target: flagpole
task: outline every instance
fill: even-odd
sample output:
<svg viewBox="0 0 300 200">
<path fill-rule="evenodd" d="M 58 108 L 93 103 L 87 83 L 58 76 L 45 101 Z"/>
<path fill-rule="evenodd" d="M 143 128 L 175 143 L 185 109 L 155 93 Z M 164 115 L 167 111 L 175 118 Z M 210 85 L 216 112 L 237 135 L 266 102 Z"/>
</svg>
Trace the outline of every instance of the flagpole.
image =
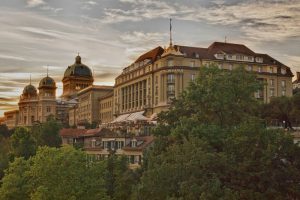
<svg viewBox="0 0 300 200">
<path fill-rule="evenodd" d="M 170 17 L 170 46 L 172 46 L 172 19 Z"/>
</svg>

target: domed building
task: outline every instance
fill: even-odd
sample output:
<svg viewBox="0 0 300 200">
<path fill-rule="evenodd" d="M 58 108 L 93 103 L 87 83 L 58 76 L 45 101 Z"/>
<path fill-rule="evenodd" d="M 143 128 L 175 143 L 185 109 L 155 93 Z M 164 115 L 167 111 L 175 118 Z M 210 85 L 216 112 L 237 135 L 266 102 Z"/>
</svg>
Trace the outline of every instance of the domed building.
<svg viewBox="0 0 300 200">
<path fill-rule="evenodd" d="M 56 84 L 54 80 L 50 77 L 49 77 L 47 73 L 47 76 L 40 80 L 38 90 L 39 88 L 39 100 L 38 104 L 39 108 L 38 115 L 38 121 L 40 122 L 44 122 L 46 121 L 48 116 L 52 115 L 55 116 L 56 114 Z"/>
<path fill-rule="evenodd" d="M 30 83 L 30 84 L 24 87 L 23 92 L 20 97 L 19 104 L 18 102 L 19 108 L 19 125 L 23 125 L 25 126 L 32 125 L 37 119 L 37 115 L 38 109 L 37 111 L 38 101 L 38 96 L 37 89 L 31 84 L 31 80 Z"/>
<path fill-rule="evenodd" d="M 38 91 L 37 91 L 36 87 L 32 85 L 30 80 L 30 84 L 24 87 L 22 95 L 20 97 L 18 105 L 19 105 L 19 126 L 31 126 L 35 123 L 41 122 L 41 123 L 46 121 L 48 116 L 52 115 L 55 116 L 56 114 L 56 84 L 54 80 L 47 75 L 47 76 L 42 79 L 39 84 Z"/>
<path fill-rule="evenodd" d="M 64 76 L 62 80 L 63 84 L 63 93 L 62 98 L 66 100 L 72 99 L 72 98 L 76 97 L 78 91 L 79 91 L 87 87 L 92 85 L 94 80 L 92 72 L 90 68 L 81 62 L 81 58 L 78 54 L 75 59 L 75 63 L 72 65 L 68 66 L 66 70 L 65 71 Z"/>
</svg>

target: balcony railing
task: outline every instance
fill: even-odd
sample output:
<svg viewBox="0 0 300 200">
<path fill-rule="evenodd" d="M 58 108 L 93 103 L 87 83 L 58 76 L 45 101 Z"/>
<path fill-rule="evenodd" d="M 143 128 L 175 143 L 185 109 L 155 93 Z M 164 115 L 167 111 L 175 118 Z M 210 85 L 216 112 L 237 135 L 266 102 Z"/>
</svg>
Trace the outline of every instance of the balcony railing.
<svg viewBox="0 0 300 200">
<path fill-rule="evenodd" d="M 167 79 L 167 83 L 170 84 L 171 84 L 175 83 L 175 79 Z"/>
</svg>

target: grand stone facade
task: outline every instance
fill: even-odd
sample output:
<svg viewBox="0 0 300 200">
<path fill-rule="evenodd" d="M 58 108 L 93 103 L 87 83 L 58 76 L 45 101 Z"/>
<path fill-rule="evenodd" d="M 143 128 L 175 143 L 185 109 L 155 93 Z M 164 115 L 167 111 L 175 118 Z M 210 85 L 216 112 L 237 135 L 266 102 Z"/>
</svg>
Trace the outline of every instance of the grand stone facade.
<svg viewBox="0 0 300 200">
<path fill-rule="evenodd" d="M 20 97 L 18 105 L 19 105 L 19 120 L 18 125 L 23 126 L 31 126 L 37 122 L 44 123 L 50 115 L 55 116 L 56 114 L 56 83 L 52 78 L 47 75 L 47 77 L 45 77 L 40 81 L 38 89 L 39 91 L 38 93 L 37 90 L 31 83 L 25 87 L 21 96 Z"/>
<path fill-rule="evenodd" d="M 75 63 L 66 69 L 63 78 L 63 93 L 62 98 L 57 98 L 56 93 L 56 83 L 53 78 L 47 75 L 47 76 L 41 79 L 37 88 L 33 85 L 31 83 L 24 87 L 22 94 L 20 96 L 18 104 L 19 110 L 4 112 L 5 119 L 5 123 L 11 128 L 18 126 L 31 126 L 36 123 L 41 123 L 46 122 L 47 118 L 51 115 L 64 124 L 69 124 L 69 109 L 74 106 L 78 104 L 77 97 L 78 92 L 83 89 L 92 85 L 93 81 L 94 81 L 92 73 L 89 67 L 81 63 L 81 58 L 78 54 L 75 59 Z"/>
<path fill-rule="evenodd" d="M 183 46 L 170 44 L 168 48 L 158 47 L 142 55 L 133 63 L 129 66 L 123 69 L 123 72 L 115 79 L 114 94 L 112 108 L 115 117 L 123 119 L 126 114 L 144 111 L 144 115 L 150 118 L 160 112 L 168 109 L 172 98 L 178 98 L 182 92 L 196 77 L 200 67 L 207 66 L 211 64 L 217 65 L 220 69 L 231 70 L 240 66 L 244 67 L 247 71 L 255 73 L 258 79 L 265 83 L 263 90 L 258 91 L 254 94 L 256 98 L 266 103 L 273 97 L 282 96 L 292 96 L 292 79 L 293 75 L 290 68 L 268 55 L 264 54 L 256 53 L 242 44 L 215 42 L 207 48 Z"/>
</svg>

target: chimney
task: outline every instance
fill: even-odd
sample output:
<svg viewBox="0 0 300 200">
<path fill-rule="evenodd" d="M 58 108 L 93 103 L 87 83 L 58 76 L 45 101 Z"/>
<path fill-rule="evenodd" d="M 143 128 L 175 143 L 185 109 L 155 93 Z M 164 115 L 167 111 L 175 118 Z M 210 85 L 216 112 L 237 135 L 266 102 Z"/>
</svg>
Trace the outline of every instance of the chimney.
<svg viewBox="0 0 300 200">
<path fill-rule="evenodd" d="M 297 81 L 300 81 L 300 72 L 296 72 L 297 76 Z"/>
</svg>

